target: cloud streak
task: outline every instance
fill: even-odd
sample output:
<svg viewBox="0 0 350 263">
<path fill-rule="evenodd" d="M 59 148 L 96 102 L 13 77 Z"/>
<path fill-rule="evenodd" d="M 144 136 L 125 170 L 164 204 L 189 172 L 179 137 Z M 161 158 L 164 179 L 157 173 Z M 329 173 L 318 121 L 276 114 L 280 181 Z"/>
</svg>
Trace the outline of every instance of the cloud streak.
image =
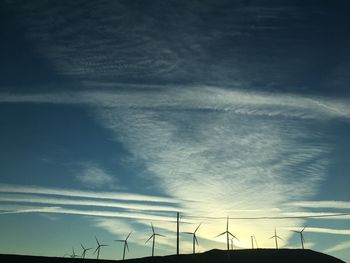
<svg viewBox="0 0 350 263">
<path fill-rule="evenodd" d="M 203 110 L 220 111 L 239 115 L 275 117 L 285 117 L 301 119 L 314 119 L 318 120 L 334 118 L 350 118 L 350 111 L 349 102 L 345 99 L 333 99 L 322 97 L 311 97 L 290 94 L 278 95 L 266 92 L 247 92 L 239 89 L 235 90 L 211 86 L 193 87 L 195 86 L 183 87 L 175 87 L 167 89 L 159 89 L 159 87 L 155 90 L 141 90 L 129 92 L 121 91 L 117 89 L 114 91 L 90 91 L 59 93 L 35 94 L 1 94 L 0 101 L 3 103 L 20 102 L 66 104 L 84 104 L 94 106 L 98 108 L 102 107 L 108 109 L 118 109 L 122 108 L 131 109 L 185 110 Z M 115 83 L 116 88 L 121 84 Z"/>
<path fill-rule="evenodd" d="M 46 213 L 63 214 L 78 215 L 98 217 L 126 218 L 133 219 L 153 221 L 162 221 L 171 222 L 171 221 L 175 222 L 177 218 L 173 217 L 165 216 L 149 214 L 141 213 L 123 212 L 119 211 L 117 212 L 111 211 L 89 210 L 77 209 L 73 209 L 55 206 L 49 206 L 47 207 L 37 207 L 25 209 L 13 209 L 9 210 L 8 208 L 1 209 L 3 210 L 0 214 L 6 215 L 7 214 L 11 214 L 34 213 Z"/>
<path fill-rule="evenodd" d="M 289 205 L 297 207 L 308 208 L 322 208 L 341 209 L 350 209 L 350 202 L 346 201 L 338 201 L 332 200 L 334 201 L 303 201 L 290 203 Z"/>
<path fill-rule="evenodd" d="M 350 235 L 350 230 L 346 229 L 338 229 L 322 228 L 312 227 L 308 227 L 307 230 L 308 232 L 319 233 L 333 234 L 340 235 Z M 350 218 L 349 216 L 348 218 Z"/>
<path fill-rule="evenodd" d="M 348 250 L 350 247 L 350 241 L 344 241 L 346 242 L 342 242 L 336 245 L 325 250 L 325 253 L 330 253 L 344 250 Z"/>
<path fill-rule="evenodd" d="M 89 191 L 79 190 L 60 188 L 51 188 L 36 186 L 8 185 L 10 184 L 0 184 L 0 192 L 5 193 L 15 193 L 36 194 L 51 195 L 64 196 L 75 197 L 90 198 L 103 199 L 120 200 L 131 201 L 154 202 L 170 203 L 175 204 L 179 202 L 179 201 L 172 198 L 156 196 L 152 196 L 137 194 L 133 194 L 122 192 L 117 192 Z"/>
<path fill-rule="evenodd" d="M 0 194 L 0 202 L 21 203 L 28 203 L 47 204 L 54 205 L 77 206 L 91 206 L 107 208 L 115 208 L 131 210 L 154 211 L 171 212 L 175 212 L 183 210 L 178 207 L 163 205 L 152 204 L 132 203 L 128 202 L 106 201 L 79 199 L 54 198 L 38 196 L 30 195 L 6 195 Z"/>
</svg>

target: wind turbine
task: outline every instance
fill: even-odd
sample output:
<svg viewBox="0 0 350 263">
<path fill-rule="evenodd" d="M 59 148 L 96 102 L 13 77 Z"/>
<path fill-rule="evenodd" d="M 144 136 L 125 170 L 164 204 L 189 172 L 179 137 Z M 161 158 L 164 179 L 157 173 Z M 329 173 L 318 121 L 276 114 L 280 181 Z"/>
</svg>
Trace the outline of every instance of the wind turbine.
<svg viewBox="0 0 350 263">
<path fill-rule="evenodd" d="M 235 239 L 239 240 L 236 238 L 231 237 L 230 241 L 231 245 L 231 250 L 235 249 L 234 248 L 234 239 Z"/>
<path fill-rule="evenodd" d="M 77 253 L 76 255 L 74 248 L 72 246 L 72 254 L 69 256 L 72 258 L 76 258 L 77 257 Z"/>
<path fill-rule="evenodd" d="M 238 241 L 238 238 L 230 232 L 229 231 L 229 217 L 227 217 L 227 222 L 226 231 L 222 233 L 215 237 L 218 237 L 222 235 L 226 234 L 227 244 L 227 250 L 229 250 L 230 249 L 229 244 L 229 237 L 232 236 L 230 237 L 237 239 Z"/>
<path fill-rule="evenodd" d="M 123 260 L 125 260 L 125 256 L 126 248 L 129 252 L 129 249 L 127 241 L 130 236 L 132 232 L 130 232 L 127 236 L 125 240 L 114 240 L 118 242 L 122 242 L 124 243 L 123 256 Z"/>
<path fill-rule="evenodd" d="M 293 230 L 293 232 L 300 234 L 300 237 L 302 249 L 304 249 L 304 242 L 305 240 L 303 236 L 303 231 L 304 231 L 306 227 L 304 227 L 301 231 L 297 231 Z"/>
<path fill-rule="evenodd" d="M 80 243 L 81 246 L 83 250 L 81 258 L 83 258 L 84 260 L 87 251 L 93 249 L 91 248 L 86 248 Z"/>
<path fill-rule="evenodd" d="M 193 233 L 191 232 L 183 232 L 187 234 L 193 235 L 193 254 L 195 254 L 195 246 L 197 243 L 197 247 L 199 245 L 198 242 L 196 235 L 197 230 L 198 230 L 202 223 L 200 223 Z"/>
<path fill-rule="evenodd" d="M 275 239 L 276 249 L 278 249 L 278 239 L 281 239 L 282 241 L 282 238 L 278 236 L 276 232 L 276 227 L 275 229 L 275 235 L 271 237 L 270 238 L 270 239 L 274 238 Z"/>
<path fill-rule="evenodd" d="M 155 233 L 154 228 L 152 223 L 151 222 L 152 234 L 149 238 L 145 243 L 147 243 L 151 238 L 152 240 L 152 256 L 153 258 L 154 254 L 155 240 L 156 236 L 166 237 L 165 236 L 157 233 Z"/>
<path fill-rule="evenodd" d="M 95 254 L 97 251 L 97 259 L 99 259 L 99 256 L 101 247 L 107 246 L 109 245 L 101 244 L 100 244 L 96 236 L 95 238 L 97 243 L 97 247 L 93 254 Z"/>
</svg>

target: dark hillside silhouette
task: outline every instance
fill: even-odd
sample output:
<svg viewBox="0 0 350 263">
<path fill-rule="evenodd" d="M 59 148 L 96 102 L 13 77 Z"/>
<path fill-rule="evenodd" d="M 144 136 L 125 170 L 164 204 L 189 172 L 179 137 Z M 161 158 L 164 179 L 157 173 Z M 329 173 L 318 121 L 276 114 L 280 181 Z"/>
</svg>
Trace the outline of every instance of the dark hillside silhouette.
<svg viewBox="0 0 350 263">
<path fill-rule="evenodd" d="M 117 262 L 140 263 L 197 263 L 230 262 L 234 263 L 255 262 L 278 263 L 307 263 L 311 262 L 324 263 L 342 263 L 343 261 L 331 256 L 321 253 L 306 249 L 278 249 L 280 250 L 272 249 L 237 250 L 226 251 L 214 249 L 203 253 L 195 254 L 161 256 L 132 259 Z M 63 263 L 80 262 L 99 263 L 116 262 L 114 260 L 71 258 L 45 257 L 10 255 L 0 255 L 0 262 L 5 263 Z"/>
</svg>

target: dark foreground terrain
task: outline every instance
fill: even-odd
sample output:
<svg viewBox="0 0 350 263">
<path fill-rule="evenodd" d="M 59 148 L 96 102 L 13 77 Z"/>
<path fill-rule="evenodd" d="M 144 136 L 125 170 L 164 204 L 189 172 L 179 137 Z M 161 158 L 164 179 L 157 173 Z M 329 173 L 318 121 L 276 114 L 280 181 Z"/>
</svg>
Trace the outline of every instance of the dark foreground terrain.
<svg viewBox="0 0 350 263">
<path fill-rule="evenodd" d="M 199 263 L 232 262 L 236 263 L 247 262 L 290 263 L 288 262 L 298 263 L 302 262 L 325 263 L 338 263 L 345 262 L 331 256 L 310 250 L 292 249 L 265 249 L 243 250 L 227 251 L 215 249 L 207 252 L 194 255 L 190 254 L 178 256 L 174 255 L 159 257 L 149 257 L 125 260 L 127 263 L 169 263 L 173 262 L 184 263 Z M 59 263 L 84 262 L 91 263 L 93 262 L 106 263 L 117 262 L 112 260 L 105 260 L 70 258 L 46 257 L 31 256 L 11 255 L 0 255 L 0 263 L 12 263 L 16 262 L 21 263 Z"/>
</svg>

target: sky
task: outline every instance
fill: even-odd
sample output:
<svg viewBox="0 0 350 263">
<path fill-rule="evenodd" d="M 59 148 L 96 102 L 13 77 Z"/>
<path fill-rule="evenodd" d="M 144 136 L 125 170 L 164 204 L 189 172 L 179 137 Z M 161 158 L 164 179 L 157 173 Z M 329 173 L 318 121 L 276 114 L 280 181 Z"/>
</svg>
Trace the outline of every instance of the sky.
<svg viewBox="0 0 350 263">
<path fill-rule="evenodd" d="M 0 3 L 0 232 L 0 253 L 54 256 L 68 256 L 74 249 L 77 254 L 83 253 L 80 244 L 96 249 L 96 239 L 110 246 L 102 248 L 100 258 L 122 259 L 123 243 L 113 241 L 123 239 L 130 233 L 128 258 L 150 256 L 151 244 L 145 242 L 152 233 L 150 223 L 163 237 L 157 237 L 155 255 L 175 254 L 176 250 L 176 212 L 180 212 L 180 253 L 192 253 L 192 238 L 181 232 L 192 232 L 202 222 L 197 234 L 199 245 L 195 251 L 203 252 L 215 248 L 226 249 L 225 236 L 215 237 L 226 229 L 226 216 L 230 217 L 229 230 L 237 236 L 234 249 L 251 249 L 251 236 L 255 236 L 258 248 L 275 248 L 274 231 L 280 236 L 279 246 L 285 248 L 301 248 L 299 235 L 294 232 L 304 228 L 305 247 L 332 255 L 350 262 L 350 162 L 350 71 L 349 1 L 253 1 L 208 1 L 91 1 L 5 0 Z M 86 257 L 96 257 L 89 250 Z"/>
</svg>

